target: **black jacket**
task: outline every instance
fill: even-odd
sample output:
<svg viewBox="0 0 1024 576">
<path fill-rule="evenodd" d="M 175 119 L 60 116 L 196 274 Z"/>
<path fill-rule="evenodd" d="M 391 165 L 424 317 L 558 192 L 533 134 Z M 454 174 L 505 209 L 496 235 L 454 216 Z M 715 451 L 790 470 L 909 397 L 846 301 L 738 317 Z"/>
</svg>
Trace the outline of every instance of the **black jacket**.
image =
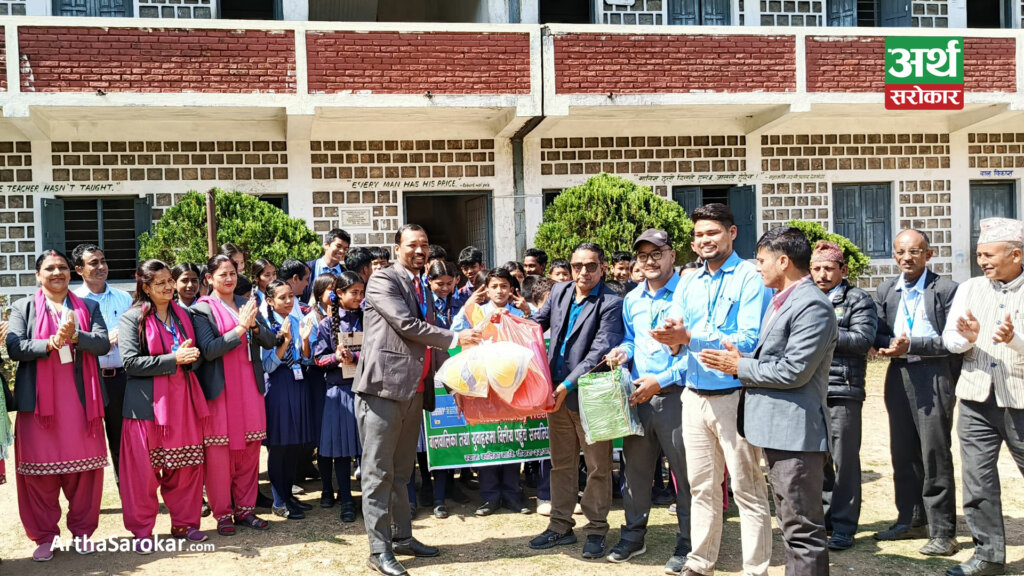
<svg viewBox="0 0 1024 576">
<path fill-rule="evenodd" d="M 875 340 L 878 320 L 874 301 L 868 293 L 861 289 L 851 286 L 847 280 L 843 280 L 838 291 L 831 297 L 839 329 L 837 343 L 829 371 L 828 398 L 863 401 L 866 397 L 865 390 L 866 358 Z"/>
<path fill-rule="evenodd" d="M 144 328 L 140 330 L 141 308 L 133 306 L 120 317 L 118 332 L 119 338 L 119 347 L 127 378 L 123 406 L 123 417 L 144 420 L 154 420 L 154 390 L 153 381 L 155 376 L 169 376 L 177 373 L 178 365 L 174 353 L 154 354 L 148 349 Z M 179 334 L 186 334 L 183 322 L 192 323 L 191 313 L 185 308 L 185 317 L 179 318 L 171 313 Z M 202 363 L 201 359 L 189 365 L 184 365 L 184 370 L 197 370 Z M 188 336 L 182 336 L 183 341 Z"/>
</svg>

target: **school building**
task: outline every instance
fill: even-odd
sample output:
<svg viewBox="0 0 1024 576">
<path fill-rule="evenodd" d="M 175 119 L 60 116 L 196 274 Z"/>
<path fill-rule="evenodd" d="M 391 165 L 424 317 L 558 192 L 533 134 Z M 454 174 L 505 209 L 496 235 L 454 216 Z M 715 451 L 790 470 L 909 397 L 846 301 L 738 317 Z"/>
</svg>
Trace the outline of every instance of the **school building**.
<svg viewBox="0 0 1024 576">
<path fill-rule="evenodd" d="M 352 232 L 355 245 L 388 245 L 401 222 L 418 222 L 452 255 L 468 243 L 482 247 L 492 264 L 516 258 L 529 246 L 546 204 L 560 191 L 604 171 L 643 183 L 688 209 L 713 200 L 729 203 L 738 218 L 740 255 L 749 256 L 760 232 L 793 218 L 815 220 L 852 238 L 874 258 L 867 288 L 898 272 L 889 252 L 893 235 L 904 226 L 926 230 L 936 248 L 933 269 L 960 281 L 970 276 L 979 218 L 1020 215 L 1024 144 L 1024 33 L 1021 0 L 583 0 L 463 0 L 411 2 L 392 0 L 0 0 L 0 153 L 0 290 L 21 295 L 34 290 L 34 257 L 44 248 L 70 249 L 84 240 L 102 244 L 116 280 L 129 280 L 136 264 L 137 237 L 186 191 L 217 187 L 245 191 L 281 207 L 320 233 L 338 226 Z M 884 106 L 884 43 L 887 36 L 963 36 L 964 109 L 887 111 Z"/>
</svg>

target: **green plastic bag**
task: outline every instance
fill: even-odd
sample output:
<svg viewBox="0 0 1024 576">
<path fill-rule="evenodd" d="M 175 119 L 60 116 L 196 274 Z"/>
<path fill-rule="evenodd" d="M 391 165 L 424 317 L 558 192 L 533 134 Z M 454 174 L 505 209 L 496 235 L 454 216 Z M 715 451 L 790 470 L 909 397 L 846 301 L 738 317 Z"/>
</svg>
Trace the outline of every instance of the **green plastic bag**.
<svg viewBox="0 0 1024 576">
<path fill-rule="evenodd" d="M 634 390 L 629 373 L 620 367 L 607 372 L 592 373 L 582 376 L 578 382 L 578 390 L 581 419 L 587 443 L 592 444 L 597 442 L 616 439 L 631 435 L 643 435 L 644 431 L 639 419 L 636 407 L 629 405 L 629 397 Z"/>
</svg>

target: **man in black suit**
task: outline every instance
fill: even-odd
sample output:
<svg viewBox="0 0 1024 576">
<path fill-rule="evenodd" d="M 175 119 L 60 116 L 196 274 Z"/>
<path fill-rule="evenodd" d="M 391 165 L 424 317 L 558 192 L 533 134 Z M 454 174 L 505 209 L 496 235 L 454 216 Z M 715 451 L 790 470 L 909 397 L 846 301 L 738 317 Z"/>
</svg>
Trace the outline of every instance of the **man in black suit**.
<svg viewBox="0 0 1024 576">
<path fill-rule="evenodd" d="M 589 523 L 582 529 L 587 538 L 582 554 L 584 558 L 602 558 L 605 554 L 605 539 L 609 526 L 607 520 L 612 498 L 611 479 L 612 443 L 608 441 L 586 444 L 581 422 L 576 387 L 580 377 L 594 370 L 609 351 L 624 339 L 622 300 L 602 282 L 607 270 L 607 263 L 603 250 L 595 244 L 583 243 L 576 247 L 571 257 L 572 281 L 556 285 L 545 303 L 533 318 L 546 330 L 550 329 L 549 362 L 553 382 L 558 382 L 554 391 L 555 409 L 548 417 L 551 449 L 551 513 L 548 528 L 529 543 L 532 549 L 543 549 L 575 543 L 573 512 L 576 504 L 579 456 L 582 449 L 587 465 L 587 482 L 580 505 Z"/>
<path fill-rule="evenodd" d="M 893 255 L 902 271 L 901 276 L 884 282 L 877 290 L 878 326 L 875 345 L 880 355 L 891 358 L 885 379 L 884 396 L 889 418 L 897 520 L 890 528 L 873 535 L 878 540 L 930 539 L 919 551 L 924 555 L 951 556 L 960 549 L 955 537 L 956 522 L 954 473 L 951 449 L 952 414 L 955 403 L 954 387 L 959 371 L 959 357 L 951 354 L 944 346 L 942 336 L 957 285 L 927 269 L 927 263 L 933 254 L 926 234 L 909 228 L 895 238 Z"/>
</svg>

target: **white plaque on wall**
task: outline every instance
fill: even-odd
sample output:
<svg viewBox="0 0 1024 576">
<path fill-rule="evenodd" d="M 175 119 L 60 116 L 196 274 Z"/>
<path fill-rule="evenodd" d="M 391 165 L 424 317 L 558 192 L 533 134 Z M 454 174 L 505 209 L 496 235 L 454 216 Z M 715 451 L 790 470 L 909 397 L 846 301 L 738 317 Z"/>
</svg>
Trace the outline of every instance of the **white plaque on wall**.
<svg viewBox="0 0 1024 576">
<path fill-rule="evenodd" d="M 371 208 L 360 208 L 356 209 L 344 209 L 340 210 L 340 216 L 341 226 L 348 228 L 367 228 L 372 226 L 372 215 Z"/>
</svg>

